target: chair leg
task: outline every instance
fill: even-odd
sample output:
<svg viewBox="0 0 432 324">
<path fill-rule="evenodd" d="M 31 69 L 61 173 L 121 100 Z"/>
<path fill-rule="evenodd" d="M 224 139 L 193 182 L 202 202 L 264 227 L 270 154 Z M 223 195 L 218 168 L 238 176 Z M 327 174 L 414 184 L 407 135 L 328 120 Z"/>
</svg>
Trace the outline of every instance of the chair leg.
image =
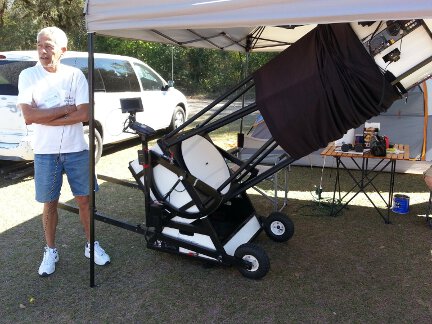
<svg viewBox="0 0 432 324">
<path fill-rule="evenodd" d="M 279 185 L 278 172 L 275 173 L 271 176 L 264 180 L 272 181 L 273 185 L 273 189 L 274 191 L 273 195 L 267 194 L 255 185 L 253 188 L 255 190 L 267 199 L 272 203 L 274 212 L 281 211 L 287 206 L 288 200 L 288 192 L 289 188 L 288 181 L 289 176 L 288 175 L 289 168 L 283 168 L 283 179 L 284 183 Z M 284 190 L 284 194 L 283 201 L 281 207 L 279 207 L 278 192 L 279 189 Z M 282 173 L 282 170 L 278 171 Z"/>
<path fill-rule="evenodd" d="M 278 179 L 277 172 L 274 176 L 274 188 L 275 192 L 274 199 L 275 197 L 274 207 L 274 211 L 281 211 L 287 206 L 288 202 L 288 189 L 289 191 L 288 182 L 288 172 L 287 168 L 283 168 L 283 185 L 279 185 L 278 183 Z M 279 208 L 278 200 L 277 195 L 277 191 L 279 188 L 283 189 L 284 193 L 283 202 L 281 207 Z"/>
<path fill-rule="evenodd" d="M 430 214 L 432 207 L 432 191 L 430 191 L 429 201 L 428 202 L 428 206 L 426 214 L 426 221 L 428 225 L 432 227 L 432 220 L 430 216 Z"/>
<path fill-rule="evenodd" d="M 285 184 L 284 188 L 285 194 L 284 199 L 284 203 L 286 206 L 288 202 L 288 198 L 289 184 L 288 182 L 289 178 L 289 173 L 290 169 L 284 168 L 284 176 Z"/>
<path fill-rule="evenodd" d="M 278 211 L 278 178 L 277 171 L 274 175 L 274 204 L 273 202 L 274 211 Z"/>
</svg>

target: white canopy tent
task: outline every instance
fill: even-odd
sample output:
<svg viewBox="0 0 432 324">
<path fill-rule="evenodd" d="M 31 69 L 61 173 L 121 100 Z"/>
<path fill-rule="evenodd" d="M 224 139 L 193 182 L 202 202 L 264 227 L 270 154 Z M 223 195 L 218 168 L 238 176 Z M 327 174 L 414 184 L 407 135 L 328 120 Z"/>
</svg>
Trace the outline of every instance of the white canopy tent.
<svg viewBox="0 0 432 324">
<path fill-rule="evenodd" d="M 432 18 L 432 2 L 428 0 L 405 1 L 397 0 L 348 0 L 344 1 L 324 0 L 212 0 L 208 1 L 192 0 L 163 0 L 159 1 L 137 0 L 122 1 L 112 0 L 87 0 L 85 11 L 88 32 L 105 35 L 186 46 L 241 51 L 281 50 L 298 39 L 318 24 L 345 22 L 391 20 L 401 20 L 419 18 Z M 292 26 L 305 25 L 299 28 L 292 29 Z"/>
<path fill-rule="evenodd" d="M 316 27 L 316 24 L 345 23 L 349 22 L 360 40 L 367 47 L 382 70 L 387 70 L 388 60 L 383 56 L 396 49 L 399 40 L 408 35 L 404 42 L 402 59 L 390 65 L 388 71 L 397 77 L 402 86 L 408 89 L 419 81 L 429 78 L 432 67 L 432 2 L 428 0 L 419 0 L 410 2 L 398 0 L 367 1 L 349 0 L 343 2 L 330 0 L 294 0 L 290 1 L 276 0 L 263 1 L 255 0 L 212 0 L 208 1 L 190 0 L 164 0 L 156 2 L 145 0 L 134 0 L 123 2 L 112 0 L 87 0 L 85 11 L 88 32 L 103 35 L 184 46 L 244 52 L 261 51 L 280 51 L 288 47 Z M 402 27 L 405 31 L 400 34 L 390 34 L 384 30 L 393 21 L 400 21 L 407 25 Z M 424 28 L 412 28 L 410 19 L 423 19 Z M 379 47 L 371 50 L 369 43 Z"/>
</svg>

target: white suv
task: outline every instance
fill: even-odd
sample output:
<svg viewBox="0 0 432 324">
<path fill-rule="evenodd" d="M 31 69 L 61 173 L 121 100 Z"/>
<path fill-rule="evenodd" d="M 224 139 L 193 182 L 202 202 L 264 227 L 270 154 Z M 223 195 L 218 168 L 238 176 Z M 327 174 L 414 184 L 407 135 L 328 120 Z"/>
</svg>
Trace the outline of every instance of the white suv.
<svg viewBox="0 0 432 324">
<path fill-rule="evenodd" d="M 145 112 L 136 113 L 137 120 L 157 130 L 173 129 L 179 126 L 186 120 L 188 112 L 187 100 L 182 93 L 170 85 L 156 72 L 146 64 L 134 58 L 124 56 L 95 53 L 94 58 L 94 90 L 95 108 L 94 115 L 96 131 L 96 154 L 98 159 L 102 153 L 103 144 L 112 144 L 128 139 L 137 135 L 123 132 L 124 122 L 128 116 L 121 113 L 120 98 L 132 98 L 141 97 Z M 37 51 L 13 51 L 9 52 L 0 52 L 0 159 L 7 160 L 33 160 L 33 153 L 31 142 L 33 132 L 31 125 L 26 125 L 21 112 L 16 106 L 16 101 L 18 90 L 17 86 L 19 74 L 22 70 L 35 64 L 38 60 Z M 82 70 L 87 77 L 88 73 L 88 53 L 68 51 L 62 59 L 62 63 L 76 67 Z"/>
</svg>

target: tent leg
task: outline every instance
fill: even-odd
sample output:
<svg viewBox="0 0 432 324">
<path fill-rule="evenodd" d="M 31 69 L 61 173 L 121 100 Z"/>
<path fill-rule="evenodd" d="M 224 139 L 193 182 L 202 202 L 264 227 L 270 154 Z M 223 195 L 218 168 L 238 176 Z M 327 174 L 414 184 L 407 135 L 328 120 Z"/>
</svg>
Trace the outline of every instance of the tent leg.
<svg viewBox="0 0 432 324">
<path fill-rule="evenodd" d="M 95 153 L 94 155 L 95 149 L 94 140 L 95 136 L 94 125 L 94 78 L 93 74 L 94 70 L 94 33 L 88 33 L 88 73 L 89 95 L 89 103 L 90 107 L 89 116 L 89 175 L 90 173 L 89 182 L 89 198 L 90 220 L 90 287 L 95 287 L 94 268 L 94 254 L 95 228 L 94 224 L 96 207 L 95 209 Z"/>
<path fill-rule="evenodd" d="M 245 68 L 243 72 L 244 72 L 244 78 L 245 80 L 248 74 L 249 60 L 249 58 L 250 53 L 248 50 L 246 53 L 246 61 Z M 244 134 L 243 133 L 243 116 L 240 121 L 240 134 Z M 242 97 L 242 108 L 246 107 L 245 106 L 245 94 L 243 94 Z M 239 135 L 239 138 L 243 138 L 241 137 L 243 136 Z M 243 147 L 243 145 L 239 146 L 242 147 Z"/>
</svg>

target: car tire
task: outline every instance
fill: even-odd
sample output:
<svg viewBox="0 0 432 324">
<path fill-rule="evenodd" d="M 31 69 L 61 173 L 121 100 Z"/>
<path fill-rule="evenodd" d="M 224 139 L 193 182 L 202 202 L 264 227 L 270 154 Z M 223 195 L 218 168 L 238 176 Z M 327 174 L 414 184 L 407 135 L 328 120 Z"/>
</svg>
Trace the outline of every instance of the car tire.
<svg viewBox="0 0 432 324">
<path fill-rule="evenodd" d="M 176 106 L 176 107 L 174 110 L 171 123 L 169 128 L 171 129 L 169 130 L 173 130 L 177 128 L 185 122 L 185 113 L 184 109 L 180 106 Z"/>
<path fill-rule="evenodd" d="M 95 127 L 95 164 L 97 164 L 101 157 L 103 152 L 103 141 L 99 131 Z M 89 143 L 89 126 L 85 126 L 84 129 L 84 133 L 86 141 Z"/>
</svg>

